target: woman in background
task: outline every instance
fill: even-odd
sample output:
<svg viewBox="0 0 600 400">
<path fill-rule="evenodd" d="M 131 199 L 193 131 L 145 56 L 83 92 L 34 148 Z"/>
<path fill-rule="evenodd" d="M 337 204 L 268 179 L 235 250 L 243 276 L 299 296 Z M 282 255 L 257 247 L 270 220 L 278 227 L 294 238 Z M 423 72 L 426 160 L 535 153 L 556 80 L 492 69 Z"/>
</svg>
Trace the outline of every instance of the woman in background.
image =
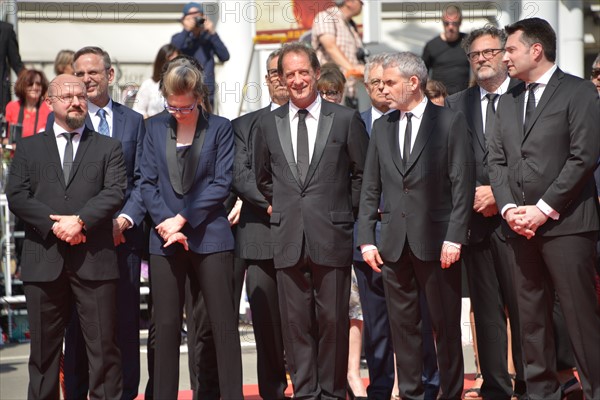
<svg viewBox="0 0 600 400">
<path fill-rule="evenodd" d="M 15 93 L 18 99 L 7 103 L 5 116 L 8 124 L 8 132 L 10 132 L 12 141 L 16 141 L 22 137 L 30 136 L 39 132 L 45 130 L 46 121 L 48 116 L 51 111 L 47 104 L 43 101 L 49 84 L 43 72 L 35 69 L 29 69 L 21 72 L 15 84 Z"/>
<path fill-rule="evenodd" d="M 63 74 L 68 74 L 72 75 L 74 71 L 73 69 L 74 51 L 70 50 L 62 50 L 58 52 L 54 62 L 54 71 L 57 76 Z"/>
<path fill-rule="evenodd" d="M 159 89 L 159 84 L 164 65 L 169 61 L 173 59 L 179 55 L 177 48 L 171 44 L 167 44 L 160 48 L 156 56 L 153 66 L 153 72 L 152 77 L 144 81 L 140 86 L 134 101 L 133 109 L 141 114 L 146 118 L 157 114 L 164 111 L 164 99 Z"/>
</svg>

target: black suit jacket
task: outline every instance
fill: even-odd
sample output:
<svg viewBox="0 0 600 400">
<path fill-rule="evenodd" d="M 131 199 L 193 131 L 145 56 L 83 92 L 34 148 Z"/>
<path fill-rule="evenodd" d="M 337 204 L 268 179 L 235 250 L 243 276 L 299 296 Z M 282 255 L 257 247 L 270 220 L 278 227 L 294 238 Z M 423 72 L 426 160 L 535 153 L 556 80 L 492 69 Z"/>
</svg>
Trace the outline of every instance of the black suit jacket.
<svg viewBox="0 0 600 400">
<path fill-rule="evenodd" d="M 17 75 L 25 68 L 20 56 L 17 39 L 12 25 L 6 22 L 0 21 L 0 98 L 1 106 L 0 113 L 4 113 L 4 108 L 10 99 L 10 90 L 9 73 L 11 67 Z"/>
<path fill-rule="evenodd" d="M 485 123 L 482 118 L 481 99 L 480 87 L 476 85 L 465 90 L 447 97 L 445 102 L 447 107 L 456 111 L 460 111 L 465 115 L 469 129 L 470 139 L 474 154 L 476 170 L 476 186 L 485 186 L 490 185 L 488 167 L 488 148 L 486 134 L 491 136 L 492 132 L 488 132 L 484 135 L 484 127 Z M 500 229 L 502 219 L 499 214 L 491 217 L 485 217 L 480 213 L 473 211 L 469 228 L 469 243 L 479 243 L 491 233 L 495 230 L 501 235 L 501 227 Z M 521 81 L 511 80 L 509 84 L 509 90 Z"/>
<path fill-rule="evenodd" d="M 381 240 L 376 244 L 384 261 L 395 262 L 399 260 L 407 239 L 414 256 L 423 261 L 439 260 L 443 240 L 466 244 L 468 227 L 474 196 L 474 164 L 466 120 L 464 114 L 428 103 L 406 169 L 402 165 L 399 144 L 399 126 L 400 110 L 379 118 L 374 124 L 366 164 L 361 195 L 357 245 L 375 244 L 375 225 L 379 218 L 380 197 L 383 193 L 384 204 L 381 214 Z"/>
<path fill-rule="evenodd" d="M 121 144 L 117 141 L 85 128 L 74 159 L 74 164 L 69 182 L 65 183 L 55 135 L 52 130 L 23 139 L 15 152 L 6 193 L 11 211 L 26 223 L 22 257 L 22 279 L 27 282 L 47 282 L 55 280 L 61 272 L 65 264 L 83 280 L 106 280 L 115 279 L 119 277 L 112 234 L 112 215 L 121 207 L 127 182 Z M 86 225 L 87 242 L 72 246 L 57 238 L 52 232 L 53 221 L 49 218 L 49 214 L 68 215 L 79 215 Z"/>
<path fill-rule="evenodd" d="M 254 169 L 253 156 L 254 140 L 259 120 L 271 111 L 271 105 L 233 120 L 232 125 L 234 133 L 235 147 L 234 175 L 232 189 L 243 202 L 239 222 L 236 228 L 236 256 L 245 259 L 261 260 L 273 258 L 273 244 L 270 231 L 269 216 L 266 211 L 269 204 L 257 187 Z"/>
<path fill-rule="evenodd" d="M 593 84 L 557 69 L 552 76 L 537 105 L 528 129 L 524 133 L 523 124 L 525 83 L 518 85 L 501 97 L 498 104 L 494 131 L 489 146 L 490 181 L 500 211 L 508 203 L 519 205 L 534 205 L 541 199 L 560 214 L 559 220 L 550 219 L 536 231 L 536 235 L 555 236 L 588 232 L 598 230 L 598 201 L 593 174 L 600 152 L 600 100 Z"/>
<path fill-rule="evenodd" d="M 350 266 L 352 261 L 352 235 L 354 219 L 353 211 L 358 207 L 363 168 L 369 137 L 357 111 L 322 100 L 314 150 L 305 182 L 300 185 L 292 144 L 289 117 L 289 106 L 285 105 L 261 118 L 254 145 L 257 186 L 273 209 L 270 219 L 272 237 L 274 245 L 274 262 L 276 268 L 290 267 L 298 262 L 305 238 L 311 260 L 317 264 L 332 267 Z"/>
</svg>

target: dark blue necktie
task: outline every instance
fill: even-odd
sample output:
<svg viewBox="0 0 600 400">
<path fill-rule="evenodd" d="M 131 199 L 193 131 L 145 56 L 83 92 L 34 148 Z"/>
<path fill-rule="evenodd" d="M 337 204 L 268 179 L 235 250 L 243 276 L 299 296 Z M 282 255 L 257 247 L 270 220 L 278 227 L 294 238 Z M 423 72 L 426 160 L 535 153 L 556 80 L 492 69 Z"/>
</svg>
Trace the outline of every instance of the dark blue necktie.
<svg viewBox="0 0 600 400">
<path fill-rule="evenodd" d="M 100 123 L 98 129 L 99 133 L 103 135 L 111 137 L 110 136 L 110 131 L 106 117 L 106 111 L 103 109 L 99 109 L 97 113 L 97 114 L 100 118 Z"/>
</svg>

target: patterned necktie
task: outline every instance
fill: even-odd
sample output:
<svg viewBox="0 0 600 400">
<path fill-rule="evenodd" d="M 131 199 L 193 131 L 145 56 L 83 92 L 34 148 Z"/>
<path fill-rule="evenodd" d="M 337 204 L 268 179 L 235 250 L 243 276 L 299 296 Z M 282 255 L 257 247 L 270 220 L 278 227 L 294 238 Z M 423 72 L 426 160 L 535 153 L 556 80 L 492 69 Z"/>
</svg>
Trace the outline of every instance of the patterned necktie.
<svg viewBox="0 0 600 400">
<path fill-rule="evenodd" d="M 308 113 L 307 109 L 302 109 L 298 111 L 297 146 L 297 166 L 299 178 L 301 183 L 303 184 L 305 179 L 308 172 L 309 164 L 309 153 L 308 134 L 306 122 L 306 117 Z"/>
<path fill-rule="evenodd" d="M 492 133 L 495 115 L 495 99 L 500 95 L 493 93 L 487 93 L 485 96 L 488 101 L 486 109 L 486 118 L 484 130 L 484 135 L 488 135 Z"/>
<path fill-rule="evenodd" d="M 403 153 L 403 158 L 402 158 L 404 168 L 408 164 L 411 148 L 412 123 L 411 120 L 413 114 L 409 112 L 405 114 L 407 121 L 404 138 Z"/>
<path fill-rule="evenodd" d="M 108 123 L 106 117 L 106 111 L 103 109 L 99 109 L 97 113 L 97 114 L 100 118 L 100 123 L 98 129 L 99 133 L 105 136 L 109 136 L 110 138 L 110 131 Z"/>
<path fill-rule="evenodd" d="M 63 160 L 63 171 L 65 183 L 68 183 L 72 167 L 73 161 L 73 146 L 72 142 L 73 136 L 77 134 L 77 132 L 66 132 L 62 134 L 67 140 L 67 143 L 65 149 Z"/>
<path fill-rule="evenodd" d="M 528 93 L 528 97 L 525 110 L 524 131 L 526 132 L 528 128 L 535 110 L 536 106 L 535 89 L 540 84 L 536 83 L 530 83 L 527 88 Z"/>
</svg>

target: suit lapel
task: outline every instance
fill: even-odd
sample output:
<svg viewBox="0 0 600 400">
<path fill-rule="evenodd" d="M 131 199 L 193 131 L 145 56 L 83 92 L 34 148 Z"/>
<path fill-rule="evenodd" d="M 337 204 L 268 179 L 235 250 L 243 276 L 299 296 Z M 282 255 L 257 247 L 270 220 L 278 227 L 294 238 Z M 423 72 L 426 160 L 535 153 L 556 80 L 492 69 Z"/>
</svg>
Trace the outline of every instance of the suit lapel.
<svg viewBox="0 0 600 400">
<path fill-rule="evenodd" d="M 119 140 L 119 141 L 123 141 L 123 137 L 125 120 L 121 109 L 119 104 L 113 101 L 112 105 L 113 119 L 112 123 L 113 123 L 112 127 L 111 136 L 112 137 Z"/>
<path fill-rule="evenodd" d="M 335 113 L 331 110 L 329 108 L 326 102 L 321 102 L 321 114 L 319 117 L 317 132 L 313 153 L 307 174 L 307 178 L 304 182 L 304 186 L 306 186 L 314 174 L 322 156 L 334 121 Z"/>
<path fill-rule="evenodd" d="M 410 173 L 416 162 L 422 152 L 432 133 L 435 126 L 438 112 L 435 105 L 430 102 L 428 102 L 424 113 L 422 119 L 413 148 L 410 154 L 407 166 L 406 174 Z"/>
<path fill-rule="evenodd" d="M 557 68 L 545 88 L 541 98 L 537 100 L 538 102 L 530 122 L 524 135 L 524 139 L 528 136 L 533 126 L 546 106 L 556 90 L 560 84 L 560 80 L 563 78 L 564 74 L 561 70 Z"/>
<path fill-rule="evenodd" d="M 404 168 L 402 164 L 402 159 L 400 151 L 399 136 L 399 120 L 401 115 L 400 111 L 394 111 L 388 115 L 389 120 L 393 123 L 387 125 L 391 131 L 387 132 L 387 137 L 388 141 L 391 151 L 392 155 L 392 159 L 395 165 L 399 172 L 403 175 L 405 174 Z"/>
<path fill-rule="evenodd" d="M 289 105 L 285 104 L 275 111 L 275 116 L 276 128 L 282 149 L 288 165 L 290 168 L 292 174 L 300 186 L 300 182 L 296 166 L 296 161 L 293 152 L 291 137 L 291 131 L 289 117 Z"/>
<path fill-rule="evenodd" d="M 74 177 L 77 173 L 79 167 L 84 159 L 85 154 L 91 142 L 95 140 L 93 132 L 86 128 L 85 127 L 83 131 L 82 136 L 79 143 L 78 148 L 73 161 L 73 164 L 69 178 L 69 180 L 66 185 L 68 187 L 71 181 L 72 182 Z"/>
<path fill-rule="evenodd" d="M 55 179 L 55 181 L 59 181 L 63 186 L 63 188 L 66 187 L 66 183 L 64 180 L 64 176 L 61 163 L 55 134 L 52 129 L 50 129 L 44 132 L 44 139 L 48 154 L 50 158 L 50 166 L 58 166 L 55 168 L 51 168 L 46 172 L 49 174 L 55 174 L 55 176 L 47 176 L 48 180 Z"/>
<path fill-rule="evenodd" d="M 197 123 L 195 135 L 188 155 L 185 160 L 185 166 L 182 181 L 182 185 L 183 193 L 187 193 L 190 189 L 194 181 L 199 163 L 200 155 L 206 135 L 208 122 L 204 117 L 203 113 L 201 112 Z"/>
<path fill-rule="evenodd" d="M 467 109 L 470 114 L 470 118 L 472 122 L 472 125 L 475 131 L 475 135 L 480 146 L 484 153 L 486 151 L 487 145 L 484 130 L 484 123 L 482 117 L 482 107 L 480 95 L 480 91 L 479 86 L 474 86 L 469 92 L 468 100 L 470 103 L 467 108 Z"/>
</svg>

